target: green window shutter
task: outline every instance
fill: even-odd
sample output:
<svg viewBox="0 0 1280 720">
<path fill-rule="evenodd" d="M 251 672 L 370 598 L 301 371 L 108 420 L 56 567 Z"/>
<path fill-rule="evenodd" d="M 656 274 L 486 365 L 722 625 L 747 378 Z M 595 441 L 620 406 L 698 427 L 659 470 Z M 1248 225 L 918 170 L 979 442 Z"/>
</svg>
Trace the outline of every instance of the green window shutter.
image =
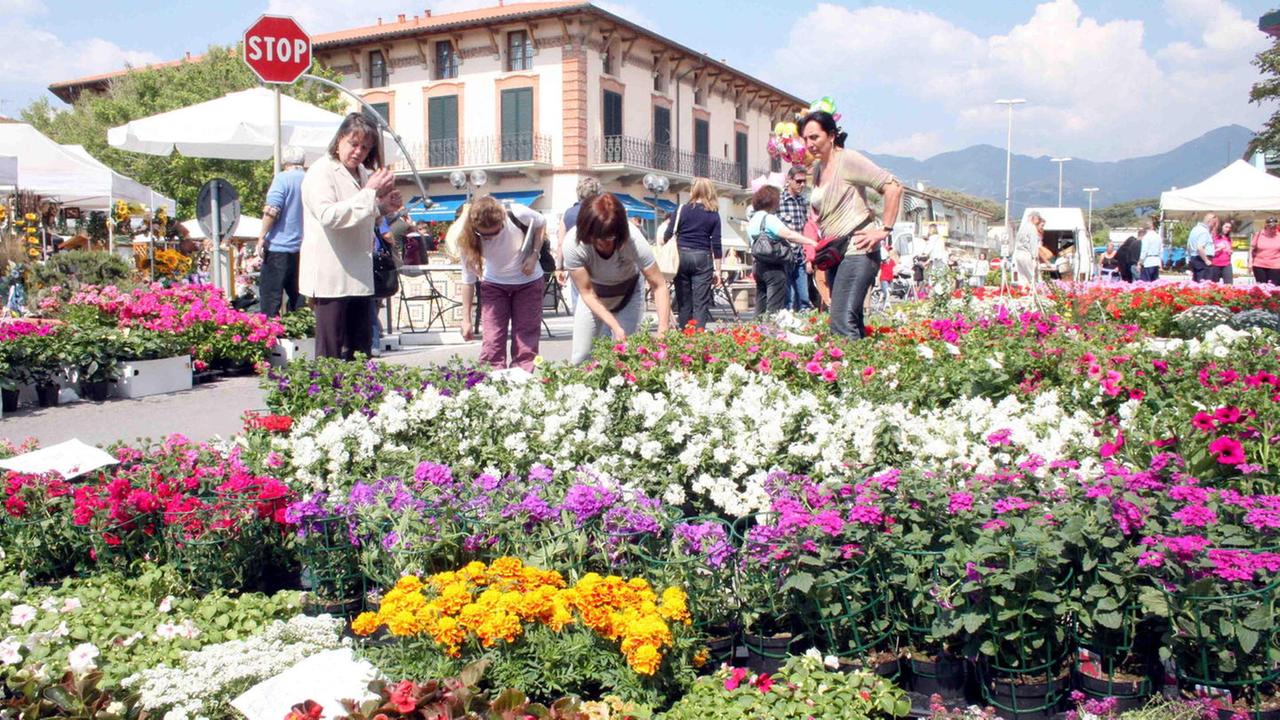
<svg viewBox="0 0 1280 720">
<path fill-rule="evenodd" d="M 428 98 L 428 161 L 432 167 L 444 167 L 458 165 L 458 96 L 441 96 Z"/>
<path fill-rule="evenodd" d="M 622 104 L 623 98 L 620 93 L 605 91 L 603 95 L 604 136 L 619 136 L 623 134 L 623 111 Z"/>
</svg>

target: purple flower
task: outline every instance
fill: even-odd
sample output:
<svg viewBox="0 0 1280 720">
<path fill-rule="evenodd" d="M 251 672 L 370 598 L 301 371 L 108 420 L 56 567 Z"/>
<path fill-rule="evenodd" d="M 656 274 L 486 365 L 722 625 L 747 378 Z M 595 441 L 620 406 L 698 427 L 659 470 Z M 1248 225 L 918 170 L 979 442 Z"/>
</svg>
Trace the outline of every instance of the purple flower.
<svg viewBox="0 0 1280 720">
<path fill-rule="evenodd" d="M 381 544 L 385 551 L 392 551 L 397 545 L 399 540 L 399 535 L 393 531 L 388 533 L 383 539 Z"/>
<path fill-rule="evenodd" d="M 454 480 L 451 469 L 445 465 L 423 461 L 416 467 L 414 475 L 419 490 L 428 484 L 438 487 L 452 485 Z"/>
<path fill-rule="evenodd" d="M 994 512 L 998 515 L 1031 508 L 1033 504 L 1026 500 L 1018 497 L 1006 497 L 996 501 L 993 507 Z"/>
<path fill-rule="evenodd" d="M 590 520 L 599 516 L 618 500 L 618 496 L 614 491 L 602 486 L 593 486 L 579 483 L 574 485 L 568 490 L 562 503 L 561 508 L 575 515 L 576 526 L 581 527 Z"/>
<path fill-rule="evenodd" d="M 732 556 L 734 552 L 733 547 L 729 544 L 727 534 L 723 525 L 715 522 L 681 523 L 674 528 L 675 537 L 683 544 L 683 551 L 688 554 L 705 556 L 709 565 L 714 568 L 722 567 Z"/>
<path fill-rule="evenodd" d="M 1201 505 L 1190 505 L 1173 513 L 1172 517 L 1178 520 L 1188 527 L 1204 527 L 1216 523 L 1218 519 L 1216 511 L 1208 507 Z"/>
<path fill-rule="evenodd" d="M 1006 428 L 992 433 L 987 436 L 986 441 L 992 447 L 1008 445 L 1012 444 L 1011 437 L 1011 430 Z"/>
</svg>

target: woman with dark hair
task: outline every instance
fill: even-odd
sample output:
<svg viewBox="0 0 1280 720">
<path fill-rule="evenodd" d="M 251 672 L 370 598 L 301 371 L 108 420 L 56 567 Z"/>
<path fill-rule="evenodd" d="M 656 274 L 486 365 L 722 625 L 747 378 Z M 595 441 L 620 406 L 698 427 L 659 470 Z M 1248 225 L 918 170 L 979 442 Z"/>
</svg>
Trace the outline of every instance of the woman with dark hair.
<svg viewBox="0 0 1280 720">
<path fill-rule="evenodd" d="M 1233 284 L 1232 267 L 1231 268 L 1233 251 L 1231 236 L 1234 226 L 1232 220 L 1222 220 L 1218 231 L 1213 235 L 1214 251 L 1211 262 L 1213 279 L 1224 284 Z"/>
<path fill-rule="evenodd" d="M 357 353 L 370 354 L 372 341 L 370 317 L 374 284 L 372 255 L 375 239 L 375 226 L 381 216 L 393 215 L 404 205 L 399 192 L 394 189 L 394 173 L 381 165 L 380 135 L 373 123 L 359 113 L 351 113 L 343 120 L 325 156 L 316 161 L 306 173 L 302 184 L 303 232 L 299 261 L 299 292 L 315 300 L 316 356 L 350 358 Z"/>
<path fill-rule="evenodd" d="M 817 214 L 818 225 L 824 238 L 834 238 L 846 248 L 832 284 L 830 327 L 833 333 L 852 338 L 865 338 L 864 306 L 867 293 L 876 280 L 880 262 L 879 247 L 890 236 L 900 208 L 902 187 L 898 180 L 858 152 L 843 148 L 847 134 L 840 130 L 831 114 L 823 111 L 813 111 L 803 117 L 799 126 L 808 150 L 818 160 L 814 174 L 816 184 L 810 198 L 811 210 Z M 872 227 L 875 217 L 867 202 L 866 193 L 867 187 L 883 195 L 884 216 L 881 227 Z"/>
<path fill-rule="evenodd" d="M 654 298 L 657 312 L 659 333 L 667 332 L 671 311 L 667 285 L 649 244 L 640 230 L 627 220 L 625 209 L 613 194 L 605 192 L 582 202 L 578 213 L 575 228 L 566 233 L 563 248 L 565 266 L 579 294 L 579 301 L 575 310 L 571 362 L 578 365 L 589 357 L 594 339 L 611 333 L 614 340 L 621 341 L 638 330 L 645 313 L 645 293 L 640 281 L 642 276 Z"/>
<path fill-rule="evenodd" d="M 472 311 L 476 287 L 479 283 L 481 325 L 483 333 L 480 360 L 498 369 L 516 365 L 530 372 L 539 349 L 543 311 L 544 273 L 539 264 L 539 255 L 545 239 L 545 220 L 539 212 L 518 203 L 506 207 L 492 196 L 483 196 L 474 200 L 467 208 L 458 242 L 462 263 L 462 333 L 465 340 L 473 339 Z M 508 336 L 511 340 L 509 363 L 507 351 Z"/>
<path fill-rule="evenodd" d="M 766 185 L 759 188 L 753 195 L 751 203 L 753 211 L 747 225 L 747 231 L 754 250 L 757 241 L 763 234 L 769 243 L 781 249 L 776 257 L 755 257 L 753 271 L 756 283 L 756 319 L 780 311 L 787 305 L 788 287 L 791 275 L 790 261 L 791 249 L 789 245 L 814 246 L 814 241 L 787 227 L 776 214 L 780 201 L 780 191 L 775 187 Z"/>
</svg>

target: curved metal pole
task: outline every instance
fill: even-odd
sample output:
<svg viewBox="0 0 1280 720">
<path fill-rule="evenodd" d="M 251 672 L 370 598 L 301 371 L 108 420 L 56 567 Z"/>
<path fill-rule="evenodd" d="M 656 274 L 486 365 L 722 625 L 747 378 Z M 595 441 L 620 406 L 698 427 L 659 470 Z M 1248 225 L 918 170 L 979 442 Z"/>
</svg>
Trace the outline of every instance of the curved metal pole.
<svg viewBox="0 0 1280 720">
<path fill-rule="evenodd" d="M 310 74 L 303 74 L 300 79 L 314 81 L 343 93 L 356 101 L 368 115 L 375 119 L 381 130 L 389 134 L 400 149 L 411 170 L 413 179 L 418 187 L 423 201 L 423 209 L 429 209 L 434 203 L 430 198 L 410 155 L 401 138 L 390 126 L 377 110 L 348 88 L 330 80 Z"/>
</svg>

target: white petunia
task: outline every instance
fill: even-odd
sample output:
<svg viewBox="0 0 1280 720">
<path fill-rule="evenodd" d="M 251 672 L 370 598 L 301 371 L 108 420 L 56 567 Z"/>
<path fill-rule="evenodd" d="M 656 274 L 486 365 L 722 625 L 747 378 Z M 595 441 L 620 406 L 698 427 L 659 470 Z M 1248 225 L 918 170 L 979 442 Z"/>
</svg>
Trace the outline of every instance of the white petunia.
<svg viewBox="0 0 1280 720">
<path fill-rule="evenodd" d="M 175 600 L 174 596 L 170 595 L 161 600 L 157 608 L 160 613 L 168 613 L 172 608 L 173 601 Z"/>
<path fill-rule="evenodd" d="M 60 610 L 61 613 L 68 613 L 76 611 L 82 607 L 82 603 L 80 599 L 76 597 L 69 597 L 64 602 Z"/>
<path fill-rule="evenodd" d="M 25 604 L 14 605 L 11 610 L 10 625 L 24 627 L 36 619 L 38 611 L 35 607 Z"/>
<path fill-rule="evenodd" d="M 22 657 L 20 652 L 22 644 L 10 636 L 0 643 L 0 662 L 9 665 L 19 665 L 22 661 Z"/>
<path fill-rule="evenodd" d="M 91 670 L 97 667 L 94 661 L 100 654 L 98 649 L 93 643 L 81 643 L 71 650 L 68 654 L 68 664 L 71 670 L 77 674 L 82 674 Z"/>
</svg>

